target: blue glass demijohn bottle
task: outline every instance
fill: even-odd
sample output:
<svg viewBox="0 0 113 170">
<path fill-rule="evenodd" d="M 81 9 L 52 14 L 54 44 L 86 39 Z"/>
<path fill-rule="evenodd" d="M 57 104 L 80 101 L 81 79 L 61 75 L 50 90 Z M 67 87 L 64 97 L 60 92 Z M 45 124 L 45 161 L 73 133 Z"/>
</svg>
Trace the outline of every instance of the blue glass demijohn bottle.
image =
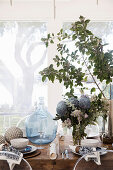
<svg viewBox="0 0 113 170">
<path fill-rule="evenodd" d="M 53 117 L 48 111 L 44 104 L 44 99 L 43 97 L 39 97 L 39 102 L 38 106 L 35 110 L 33 114 L 32 114 L 27 118 L 25 123 L 26 125 L 26 135 L 27 137 L 32 143 L 40 145 L 47 144 L 51 142 L 55 139 L 57 131 L 57 123 L 54 119 L 53 121 Z"/>
</svg>

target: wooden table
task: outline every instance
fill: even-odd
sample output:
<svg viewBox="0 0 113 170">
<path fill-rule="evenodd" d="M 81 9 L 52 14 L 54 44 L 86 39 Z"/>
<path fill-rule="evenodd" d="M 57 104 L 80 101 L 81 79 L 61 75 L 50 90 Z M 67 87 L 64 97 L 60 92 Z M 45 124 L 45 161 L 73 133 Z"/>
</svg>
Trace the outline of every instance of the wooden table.
<svg viewBox="0 0 113 170">
<path fill-rule="evenodd" d="M 49 145 L 46 145 L 44 146 L 45 148 L 41 150 L 41 154 L 38 156 L 31 158 L 27 159 L 27 160 L 30 164 L 33 170 L 73 170 L 74 165 L 80 156 L 76 155 L 69 150 L 69 159 L 62 159 L 61 153 L 67 148 L 68 150 L 69 148 L 69 144 L 72 144 L 72 140 L 69 136 L 65 136 L 65 140 L 63 141 L 59 141 L 57 136 L 56 140 L 55 138 L 55 142 L 58 143 L 57 146 L 57 150 L 58 156 L 56 160 L 50 160 L 49 155 Z M 87 162 L 83 159 L 78 165 L 76 169 L 77 170 L 113 170 L 113 153 L 108 153 L 102 156 L 101 157 L 101 166 L 96 165 L 93 161 L 89 161 Z M 105 147 L 109 147 L 111 146 L 107 146 Z"/>
</svg>

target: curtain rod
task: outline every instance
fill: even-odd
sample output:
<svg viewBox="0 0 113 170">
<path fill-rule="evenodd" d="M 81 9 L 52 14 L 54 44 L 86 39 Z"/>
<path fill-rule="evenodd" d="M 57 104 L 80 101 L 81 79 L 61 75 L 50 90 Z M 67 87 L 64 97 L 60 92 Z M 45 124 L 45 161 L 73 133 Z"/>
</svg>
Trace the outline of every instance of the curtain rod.
<svg viewBox="0 0 113 170">
<path fill-rule="evenodd" d="M 54 12 L 53 10 L 54 14 L 54 20 L 56 17 L 56 2 L 57 1 L 53 0 L 53 8 Z"/>
</svg>

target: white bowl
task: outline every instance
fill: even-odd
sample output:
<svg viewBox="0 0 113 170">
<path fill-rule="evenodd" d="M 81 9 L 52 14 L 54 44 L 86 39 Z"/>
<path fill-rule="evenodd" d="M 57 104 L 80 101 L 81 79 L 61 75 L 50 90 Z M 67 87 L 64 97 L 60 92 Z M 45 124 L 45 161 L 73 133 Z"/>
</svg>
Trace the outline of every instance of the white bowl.
<svg viewBox="0 0 113 170">
<path fill-rule="evenodd" d="M 85 140 L 81 140 L 81 145 L 84 146 L 97 147 L 101 146 L 100 145 L 100 142 L 96 139 L 83 139 Z"/>
<path fill-rule="evenodd" d="M 18 138 L 10 140 L 11 145 L 15 148 L 20 149 L 24 148 L 28 145 L 29 141 L 28 139 L 22 138 Z"/>
</svg>

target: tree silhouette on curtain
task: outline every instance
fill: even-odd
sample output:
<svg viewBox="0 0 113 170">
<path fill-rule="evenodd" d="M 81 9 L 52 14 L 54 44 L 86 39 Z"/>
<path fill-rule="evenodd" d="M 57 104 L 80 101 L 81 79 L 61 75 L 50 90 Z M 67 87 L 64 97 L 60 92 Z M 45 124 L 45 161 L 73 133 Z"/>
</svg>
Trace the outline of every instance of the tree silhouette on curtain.
<svg viewBox="0 0 113 170">
<path fill-rule="evenodd" d="M 20 110 L 28 110 L 31 108 L 32 104 L 32 98 L 34 79 L 34 75 L 35 71 L 41 67 L 45 61 L 47 51 L 45 46 L 41 41 L 41 37 L 45 35 L 46 33 L 46 26 L 44 23 L 32 22 L 1 22 L 0 25 L 0 39 L 4 37 L 6 33 L 8 33 L 13 36 L 12 37 L 14 41 L 14 42 L 11 48 L 12 48 L 12 55 L 14 55 L 14 59 L 16 64 L 19 68 L 20 69 L 22 74 L 21 79 L 21 84 L 15 77 L 2 59 L 3 56 L 0 57 L 0 81 L 2 84 L 8 91 L 12 96 L 13 100 L 13 105 L 17 107 L 19 111 Z M 33 54 L 37 55 L 36 56 L 35 59 L 35 63 L 33 60 Z M 10 54 L 7 58 L 10 63 L 10 56 L 11 58 Z M 8 43 L 10 44 L 10 39 L 8 39 L 9 41 Z M 38 54 L 38 50 L 39 52 L 41 54 Z M 4 50 L 8 50 L 7 48 Z M 4 55 L 2 54 L 0 54 L 0 55 Z"/>
</svg>

